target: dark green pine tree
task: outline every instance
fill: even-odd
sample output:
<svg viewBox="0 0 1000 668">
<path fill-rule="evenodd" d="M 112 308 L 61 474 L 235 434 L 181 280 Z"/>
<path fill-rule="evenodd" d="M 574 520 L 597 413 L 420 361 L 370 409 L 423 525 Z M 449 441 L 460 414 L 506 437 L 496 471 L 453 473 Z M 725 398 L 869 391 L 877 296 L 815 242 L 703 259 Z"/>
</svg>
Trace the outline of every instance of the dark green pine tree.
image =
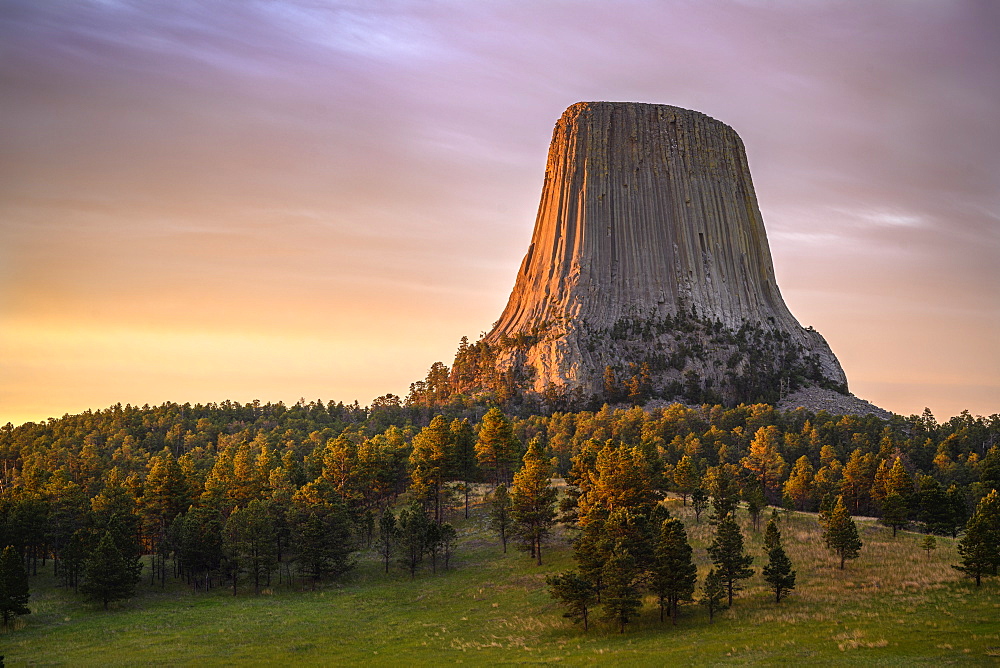
<svg viewBox="0 0 1000 668">
<path fill-rule="evenodd" d="M 419 503 L 415 503 L 399 512 L 397 542 L 400 554 L 397 562 L 411 574 L 411 580 L 422 563 L 427 548 L 428 528 L 430 522 Z"/>
<path fill-rule="evenodd" d="M 714 469 L 714 474 L 710 479 L 709 489 L 711 496 L 714 513 L 711 519 L 716 522 L 726 515 L 734 513 L 739 503 L 740 490 L 733 466 L 723 463 Z"/>
<path fill-rule="evenodd" d="M 769 552 L 776 546 L 781 546 L 781 534 L 775 517 L 772 517 L 766 526 L 764 537 L 764 549 Z"/>
<path fill-rule="evenodd" d="M 671 518 L 663 522 L 655 544 L 655 557 L 652 571 L 651 588 L 658 598 L 660 613 L 660 622 L 664 620 L 665 609 L 669 611 L 673 624 L 676 624 L 679 602 L 691 600 L 694 593 L 697 576 L 697 569 L 692 559 L 692 552 L 683 523 L 679 519 Z"/>
<path fill-rule="evenodd" d="M 351 556 L 354 550 L 351 529 L 351 521 L 345 506 L 338 504 L 314 504 L 305 511 L 300 511 L 293 525 L 293 540 L 301 573 L 312 580 L 313 586 L 326 577 L 339 577 L 351 570 L 354 565 Z"/>
<path fill-rule="evenodd" d="M 823 536 L 828 548 L 835 552 L 840 558 L 840 569 L 844 569 L 845 560 L 858 558 L 863 544 L 858 534 L 856 526 L 841 497 L 838 497 L 836 504 L 828 517 L 826 529 Z"/>
<path fill-rule="evenodd" d="M 973 515 L 967 522 L 964 535 L 959 543 L 958 548 L 961 563 L 952 567 L 973 578 L 978 588 L 981 584 L 982 575 L 991 574 L 995 575 L 1000 564 L 1000 495 L 997 490 L 993 490 L 980 501 Z"/>
<path fill-rule="evenodd" d="M 699 602 L 707 607 L 710 615 L 710 622 L 714 622 L 714 616 L 715 612 L 723 607 L 723 600 L 726 596 L 726 588 L 721 575 L 716 569 L 710 569 L 703 584 L 701 596 L 699 598 Z"/>
<path fill-rule="evenodd" d="M 572 620 L 574 624 L 582 621 L 585 632 L 589 629 L 589 610 L 597 601 L 597 592 L 593 584 L 578 575 L 576 571 L 569 571 L 553 576 L 548 576 L 546 580 L 550 595 L 565 606 L 568 610 L 562 616 Z"/>
<path fill-rule="evenodd" d="M 642 604 L 641 592 L 638 583 L 639 572 L 635 560 L 627 550 L 618 550 L 607 560 L 602 570 L 603 589 L 602 594 L 602 603 L 605 613 L 605 617 L 618 625 L 620 633 L 624 633 L 626 624 L 637 614 Z"/>
<path fill-rule="evenodd" d="M 106 611 L 110 602 L 129 598 L 134 595 L 142 566 L 137 557 L 123 554 L 119 548 L 111 531 L 105 531 L 93 552 L 89 555 L 84 566 L 84 580 L 80 587 L 81 592 L 91 600 L 101 602 Z"/>
<path fill-rule="evenodd" d="M 511 499 L 505 484 L 500 483 L 489 497 L 489 524 L 491 528 L 500 538 L 503 548 L 503 552 L 507 553 L 507 543 L 512 521 L 511 516 Z"/>
<path fill-rule="evenodd" d="M 727 514 L 718 522 L 715 536 L 708 549 L 708 553 L 726 586 L 728 598 L 728 605 L 731 606 L 735 591 L 741 589 L 739 582 L 750 577 L 754 574 L 754 570 L 748 567 L 753 563 L 753 558 L 744 552 L 744 542 L 742 534 L 735 520 L 731 515 Z"/>
<path fill-rule="evenodd" d="M 791 568 L 791 562 L 781 544 L 779 533 L 769 549 L 768 563 L 764 567 L 762 571 L 764 579 L 775 594 L 776 603 L 780 603 L 781 598 L 790 593 L 795 587 L 796 572 Z M 769 527 L 775 522 L 771 520 Z"/>
<path fill-rule="evenodd" d="M 27 605 L 30 597 L 28 576 L 21 555 L 11 546 L 7 546 L 0 555 L 0 615 L 2 615 L 3 627 L 7 628 L 16 616 L 30 614 L 30 610 Z"/>
<path fill-rule="evenodd" d="M 898 494 L 894 493 L 890 493 L 883 502 L 882 507 L 882 516 L 878 522 L 884 526 L 893 528 L 893 537 L 896 538 L 897 530 L 907 525 L 908 518 L 908 509 L 905 500 Z"/>
<path fill-rule="evenodd" d="M 452 449 L 449 453 L 448 462 L 448 477 L 452 480 L 460 481 L 465 503 L 465 518 L 469 518 L 469 506 L 471 483 L 478 480 L 481 475 L 478 465 L 475 448 L 476 436 L 472 426 L 467 419 L 460 420 L 456 418 L 450 423 L 450 429 L 452 436 Z"/>
<path fill-rule="evenodd" d="M 700 523 L 700 514 L 707 508 L 709 498 L 707 493 L 702 487 L 698 487 L 691 492 L 692 506 L 696 515 L 696 523 Z"/>
<path fill-rule="evenodd" d="M 528 449 L 523 458 L 523 466 L 514 476 L 514 483 L 510 496 L 510 517 L 512 524 L 512 532 L 519 545 L 525 547 L 536 560 L 537 565 L 542 565 L 542 546 L 555 522 L 555 505 L 558 495 L 557 489 L 551 486 L 552 467 L 543 455 L 538 437 L 530 441 Z"/>
<path fill-rule="evenodd" d="M 271 575 L 278 565 L 277 539 L 274 521 L 267 501 L 254 499 L 244 508 L 237 508 L 226 521 L 223 533 L 224 553 L 230 562 L 235 596 L 239 575 L 245 572 L 253 584 L 255 594 L 259 594 L 262 585 L 269 586 Z"/>
<path fill-rule="evenodd" d="M 398 533 L 398 528 L 395 517 L 387 506 L 379 519 L 378 532 L 378 540 L 377 545 L 379 553 L 384 563 L 385 573 L 389 574 L 389 567 L 391 559 L 395 549 Z"/>
</svg>

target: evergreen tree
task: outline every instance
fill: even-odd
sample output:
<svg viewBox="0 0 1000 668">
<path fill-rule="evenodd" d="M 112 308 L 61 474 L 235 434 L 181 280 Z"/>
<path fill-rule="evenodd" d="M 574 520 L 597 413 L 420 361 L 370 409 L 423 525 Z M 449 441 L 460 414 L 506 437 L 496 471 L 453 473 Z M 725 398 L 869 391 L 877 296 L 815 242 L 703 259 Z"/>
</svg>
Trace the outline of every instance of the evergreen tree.
<svg viewBox="0 0 1000 668">
<path fill-rule="evenodd" d="M 101 602 L 106 611 L 110 602 L 129 598 L 134 595 L 142 566 L 137 556 L 122 553 L 113 534 L 110 530 L 104 532 L 96 547 L 85 562 L 83 582 L 79 589 L 91 600 Z"/>
<path fill-rule="evenodd" d="M 972 516 L 966 524 L 965 533 L 958 546 L 961 563 L 952 567 L 975 579 L 976 587 L 980 587 L 982 575 L 996 574 L 1000 561 L 1000 493 L 993 489 L 988 495 L 981 500 Z"/>
<path fill-rule="evenodd" d="M 844 569 L 846 559 L 856 559 L 860 554 L 860 550 L 863 545 L 859 537 L 856 526 L 842 499 L 838 497 L 836 504 L 829 516 L 823 536 L 828 548 L 835 552 L 840 558 L 840 568 Z"/>
<path fill-rule="evenodd" d="M 602 568 L 603 591 L 601 599 L 606 618 L 618 624 L 620 633 L 624 633 L 625 625 L 637 614 L 642 604 L 641 592 L 638 584 L 639 570 L 634 559 L 627 550 L 615 551 Z"/>
<path fill-rule="evenodd" d="M 420 504 L 415 503 L 400 511 L 398 522 L 398 543 L 400 554 L 398 561 L 402 567 L 409 571 L 412 579 L 423 561 L 424 555 L 427 549 L 428 527 L 430 523 Z"/>
<path fill-rule="evenodd" d="M 551 597 L 565 605 L 567 609 L 563 616 L 572 620 L 574 624 L 582 621 L 585 632 L 589 629 L 589 610 L 598 601 L 595 587 L 587 580 L 582 578 L 574 571 L 567 571 L 554 576 L 547 576 L 546 581 Z"/>
<path fill-rule="evenodd" d="M 726 596 L 726 588 L 721 574 L 714 569 L 710 569 L 703 583 L 702 593 L 699 598 L 699 602 L 707 607 L 710 615 L 710 622 L 714 622 L 714 615 L 716 611 L 722 608 L 722 603 Z"/>
<path fill-rule="evenodd" d="M 511 500 L 507 490 L 506 485 L 502 483 L 498 485 L 489 498 L 489 523 L 494 532 L 496 532 L 500 539 L 503 547 L 503 551 L 506 555 L 508 536 L 511 526 Z"/>
<path fill-rule="evenodd" d="M 494 485 L 505 484 L 509 483 L 511 470 L 515 461 L 519 444 L 509 420 L 499 408 L 494 407 L 484 415 L 480 428 L 475 450 L 480 467 L 490 475 Z"/>
<path fill-rule="evenodd" d="M 396 519 L 388 507 L 386 507 L 383 512 L 379 520 L 378 539 L 378 547 L 379 553 L 384 562 L 385 573 L 389 573 L 389 566 L 394 550 L 397 538 L 398 530 Z"/>
<path fill-rule="evenodd" d="M 712 470 L 709 486 L 714 511 L 713 520 L 718 521 L 723 517 L 734 512 L 738 505 L 740 492 L 733 465 L 721 464 Z"/>
<path fill-rule="evenodd" d="M 769 522 L 765 534 L 765 545 L 768 550 L 768 562 L 764 567 L 762 571 L 765 580 L 775 594 L 776 603 L 780 603 L 781 598 L 791 592 L 795 586 L 796 573 L 791 568 L 791 562 L 784 550 L 781 541 L 781 536 L 775 519 L 773 517 Z"/>
<path fill-rule="evenodd" d="M 244 508 L 235 509 L 226 522 L 224 529 L 224 550 L 231 562 L 235 595 L 238 576 L 243 572 L 247 573 L 254 587 L 255 594 L 259 594 L 262 585 L 269 586 L 271 575 L 278 565 L 278 546 L 275 526 L 268 502 L 255 498 Z"/>
<path fill-rule="evenodd" d="M 776 546 L 781 545 L 781 534 L 775 517 L 772 517 L 769 521 L 765 529 L 764 540 L 764 548 L 768 552 Z"/>
<path fill-rule="evenodd" d="M 652 570 L 651 589 L 658 597 L 661 623 L 663 621 L 665 609 L 669 611 L 673 624 L 676 624 L 679 602 L 692 600 L 698 571 L 692 560 L 692 552 L 683 523 L 679 519 L 671 518 L 663 522 L 657 537 L 654 554 L 655 558 Z"/>
<path fill-rule="evenodd" d="M 907 509 L 911 502 L 914 492 L 914 482 L 912 477 L 906 469 L 903 464 L 902 458 L 897 457 L 888 473 L 885 483 L 885 494 L 886 498 L 893 493 L 898 494 L 902 499 Z"/>
<path fill-rule="evenodd" d="M 453 451 L 449 455 L 448 479 L 461 481 L 464 495 L 465 517 L 469 518 L 469 502 L 471 483 L 479 479 L 480 473 L 475 452 L 476 436 L 468 419 L 461 420 L 457 418 L 452 421 L 450 427 Z"/>
<path fill-rule="evenodd" d="M 443 551 L 445 571 L 450 568 L 450 562 L 457 539 L 458 535 L 454 526 L 449 523 L 443 523 L 440 529 L 440 544 Z"/>
<path fill-rule="evenodd" d="M 777 501 L 778 495 L 776 491 L 778 484 L 784 473 L 786 464 L 778 449 L 782 441 L 781 432 L 776 426 L 770 425 L 758 429 L 751 443 L 748 455 L 741 460 L 742 464 L 761 491 L 765 500 Z"/>
<path fill-rule="evenodd" d="M 760 520 L 766 504 L 763 491 L 753 481 L 745 491 L 744 496 L 747 503 L 747 510 L 750 517 L 754 531 L 758 531 Z"/>
<path fill-rule="evenodd" d="M 905 501 L 899 494 L 893 492 L 884 499 L 882 506 L 882 516 L 879 521 L 884 526 L 892 528 L 894 539 L 898 529 L 906 526 L 908 513 Z"/>
<path fill-rule="evenodd" d="M 698 485 L 697 473 L 690 456 L 684 455 L 675 467 L 673 474 L 673 480 L 675 488 L 682 497 L 682 505 L 686 507 L 688 497 Z"/>
<path fill-rule="evenodd" d="M 698 487 L 691 492 L 692 506 L 696 515 L 696 523 L 700 523 L 700 514 L 704 511 L 708 504 L 708 495 L 702 487 Z"/>
<path fill-rule="evenodd" d="M 188 578 L 188 582 L 199 588 L 204 585 L 205 589 L 211 589 L 211 573 L 220 566 L 223 556 L 222 538 L 223 522 L 220 511 L 210 507 L 193 507 L 185 514 L 177 517 L 172 525 L 175 545 L 175 553 L 182 569 Z"/>
<path fill-rule="evenodd" d="M 935 536 L 931 534 L 927 534 L 920 542 L 920 548 L 926 551 L 928 560 L 929 560 L 933 551 L 937 548 Z"/>
<path fill-rule="evenodd" d="M 351 519 L 346 509 L 340 504 L 315 503 L 302 505 L 300 500 L 300 505 L 292 510 L 292 536 L 300 573 L 311 579 L 314 588 L 320 580 L 328 577 L 339 578 L 355 567 L 351 557 L 354 551 Z"/>
<path fill-rule="evenodd" d="M 784 486 L 784 493 L 792 499 L 797 509 L 801 511 L 810 507 L 813 502 L 813 491 L 814 469 L 807 456 L 803 455 L 796 462 Z"/>
<path fill-rule="evenodd" d="M 22 557 L 13 546 L 7 546 L 0 555 L 0 615 L 2 615 L 3 627 L 7 628 L 16 616 L 30 614 L 28 603 L 30 596 L 28 575 Z"/>
<path fill-rule="evenodd" d="M 542 565 L 542 554 L 541 547 L 555 521 L 555 504 L 558 492 L 551 484 L 551 466 L 543 455 L 538 437 L 530 441 L 528 449 L 523 458 L 524 465 L 514 476 L 514 484 L 510 499 L 510 517 L 513 533 L 522 544 L 527 544 L 531 554 L 537 561 L 537 565 Z"/>
<path fill-rule="evenodd" d="M 718 522 L 714 539 L 708 548 L 708 554 L 717 568 L 719 575 L 727 587 L 728 605 L 731 606 L 735 591 L 741 589 L 739 582 L 750 577 L 754 574 L 754 570 L 749 568 L 754 559 L 744 552 L 744 542 L 742 534 L 734 518 L 727 514 Z"/>
<path fill-rule="evenodd" d="M 412 488 L 413 496 L 433 511 L 434 520 L 440 524 L 442 520 L 441 495 L 448 462 L 448 454 L 453 450 L 453 438 L 449 423 L 443 415 L 438 415 L 413 438 L 410 457 Z"/>
</svg>

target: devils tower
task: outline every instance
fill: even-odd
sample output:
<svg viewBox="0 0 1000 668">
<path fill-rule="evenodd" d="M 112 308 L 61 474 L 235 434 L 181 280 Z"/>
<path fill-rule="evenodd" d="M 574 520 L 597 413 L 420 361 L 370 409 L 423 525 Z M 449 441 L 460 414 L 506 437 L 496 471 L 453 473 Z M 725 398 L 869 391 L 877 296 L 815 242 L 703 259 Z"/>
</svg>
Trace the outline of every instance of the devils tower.
<svg viewBox="0 0 1000 668">
<path fill-rule="evenodd" d="M 501 399 L 531 398 L 557 406 L 604 400 L 641 402 L 653 398 L 719 402 L 777 401 L 780 394 L 811 384 L 846 392 L 846 377 L 837 359 L 819 332 L 801 326 L 786 306 L 779 291 L 742 141 L 732 128 L 704 114 L 672 106 L 640 103 L 582 102 L 570 106 L 556 124 L 548 155 L 544 184 L 532 238 L 506 308 L 490 332 L 474 345 L 462 344 L 450 374 L 451 391 L 463 394 L 497 392 Z"/>
</svg>

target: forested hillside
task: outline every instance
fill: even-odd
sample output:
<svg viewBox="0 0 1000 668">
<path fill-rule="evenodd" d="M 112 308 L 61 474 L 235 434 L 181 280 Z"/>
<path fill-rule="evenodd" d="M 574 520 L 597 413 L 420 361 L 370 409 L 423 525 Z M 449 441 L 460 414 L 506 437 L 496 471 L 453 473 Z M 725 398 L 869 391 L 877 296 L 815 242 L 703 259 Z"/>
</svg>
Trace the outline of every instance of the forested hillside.
<svg viewBox="0 0 1000 668">
<path fill-rule="evenodd" d="M 657 545 L 685 542 L 660 500 L 669 492 L 722 524 L 735 503 L 744 502 L 756 525 L 768 505 L 835 515 L 840 506 L 850 515 L 872 515 L 894 529 L 911 526 L 932 535 L 959 536 L 980 500 L 1000 484 L 1000 416 L 974 417 L 965 413 L 939 425 L 931 414 L 884 420 L 795 411 L 782 413 L 767 405 L 687 407 L 677 404 L 647 412 L 637 407 L 517 418 L 496 410 L 464 408 L 441 416 L 388 395 L 367 408 L 331 403 L 126 406 L 0 429 L 0 546 L 10 546 L 30 575 L 51 568 L 63 584 L 103 606 L 131 595 L 137 586 L 162 587 L 178 578 L 200 591 L 227 585 L 237 594 L 282 584 L 306 589 L 349 574 L 358 550 L 379 550 L 386 571 L 402 569 L 416 578 L 422 569 L 444 569 L 462 545 L 450 523 L 467 513 L 471 484 L 493 492 L 488 498 L 496 529 L 540 562 L 553 525 L 560 521 L 575 540 L 580 575 L 599 591 L 610 586 L 595 569 L 611 560 L 640 560 L 631 581 L 649 585 Z M 676 612 L 677 596 L 692 598 L 688 587 L 660 599 L 668 615 Z M 550 478 L 554 476 L 567 482 L 557 516 Z M 972 577 L 995 573 L 997 558 L 990 554 Z M 625 555 L 629 533 L 650 539 Z"/>
</svg>

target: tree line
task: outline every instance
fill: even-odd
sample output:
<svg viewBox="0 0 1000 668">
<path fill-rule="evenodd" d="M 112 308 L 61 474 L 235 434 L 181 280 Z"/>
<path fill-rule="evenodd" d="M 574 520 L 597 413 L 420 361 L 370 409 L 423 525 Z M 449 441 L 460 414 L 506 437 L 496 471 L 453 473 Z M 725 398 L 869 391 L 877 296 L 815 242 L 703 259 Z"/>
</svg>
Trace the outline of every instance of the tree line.
<svg viewBox="0 0 1000 668">
<path fill-rule="evenodd" d="M 339 403 L 164 405 L 156 407 L 126 406 L 0 429 L 0 546 L 9 546 L 28 576 L 48 563 L 63 584 L 103 604 L 131 595 L 142 576 L 159 587 L 178 577 L 198 591 L 224 585 L 253 591 L 293 582 L 309 586 L 349 573 L 359 550 L 376 550 L 385 563 L 415 575 L 424 566 L 448 568 L 459 540 L 447 513 L 468 513 L 471 483 L 486 482 L 493 490 L 489 513 L 505 547 L 508 539 L 541 563 L 544 544 L 557 520 L 574 527 L 580 569 L 576 576 L 607 601 L 606 586 L 619 586 L 620 617 L 627 617 L 631 588 L 658 581 L 650 569 L 659 550 L 665 560 L 684 561 L 665 545 L 681 545 L 681 535 L 658 501 L 667 492 L 676 493 L 700 515 L 711 497 L 718 527 L 726 527 L 725 488 L 745 503 L 756 525 L 767 505 L 836 513 L 873 513 L 894 530 L 912 523 L 930 534 L 956 535 L 977 516 L 966 535 L 983 535 L 988 547 L 996 534 L 991 513 L 971 513 L 1000 483 L 1000 454 L 995 444 L 1000 418 L 962 415 L 939 425 L 930 414 L 885 420 L 799 411 L 783 413 L 768 405 L 687 407 L 677 404 L 647 412 L 639 408 L 511 417 L 497 409 L 463 409 L 432 414 L 387 395 L 367 407 Z M 640 575 L 606 582 L 597 565 L 634 563 Z M 971 578 L 994 573 L 997 566 L 970 544 Z M 570 491 L 557 517 L 551 476 L 566 478 Z M 716 569 L 729 597 L 738 590 L 738 566 Z M 679 593 L 663 597 L 664 610 L 675 618 Z"/>
</svg>

